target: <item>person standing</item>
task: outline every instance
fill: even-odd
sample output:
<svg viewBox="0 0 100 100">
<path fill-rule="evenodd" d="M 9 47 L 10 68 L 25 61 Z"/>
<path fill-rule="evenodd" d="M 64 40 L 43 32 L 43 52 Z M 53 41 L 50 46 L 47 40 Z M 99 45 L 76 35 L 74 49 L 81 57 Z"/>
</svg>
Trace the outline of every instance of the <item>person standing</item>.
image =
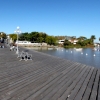
<svg viewBox="0 0 100 100">
<path fill-rule="evenodd" d="M 4 40 L 1 36 L 0 42 L 1 44 L 1 48 L 4 48 Z"/>
</svg>

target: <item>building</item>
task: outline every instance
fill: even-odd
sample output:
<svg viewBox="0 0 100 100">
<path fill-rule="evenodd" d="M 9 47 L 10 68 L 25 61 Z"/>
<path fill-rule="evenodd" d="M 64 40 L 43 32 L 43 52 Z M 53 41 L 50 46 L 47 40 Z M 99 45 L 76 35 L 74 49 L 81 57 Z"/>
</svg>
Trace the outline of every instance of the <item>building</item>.
<svg viewBox="0 0 100 100">
<path fill-rule="evenodd" d="M 59 40 L 58 42 L 59 44 L 63 44 L 65 40 Z"/>
</svg>

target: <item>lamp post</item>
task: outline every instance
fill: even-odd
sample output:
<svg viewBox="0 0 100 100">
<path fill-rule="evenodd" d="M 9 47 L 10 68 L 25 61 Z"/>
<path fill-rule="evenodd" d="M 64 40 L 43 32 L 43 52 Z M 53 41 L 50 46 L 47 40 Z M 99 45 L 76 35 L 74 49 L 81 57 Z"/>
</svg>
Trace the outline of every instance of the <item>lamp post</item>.
<svg viewBox="0 0 100 100">
<path fill-rule="evenodd" d="M 18 47 L 18 34 L 21 33 L 20 28 L 18 26 L 15 32 L 17 35 L 17 42 L 16 40 L 17 45 L 17 49 L 16 54 L 20 53 L 19 52 Z"/>
</svg>

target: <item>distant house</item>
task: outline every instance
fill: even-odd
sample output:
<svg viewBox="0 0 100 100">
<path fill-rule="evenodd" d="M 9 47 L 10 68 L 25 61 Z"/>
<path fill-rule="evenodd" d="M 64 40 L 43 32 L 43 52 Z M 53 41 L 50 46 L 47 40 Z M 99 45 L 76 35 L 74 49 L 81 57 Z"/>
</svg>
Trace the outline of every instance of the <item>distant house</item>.
<svg viewBox="0 0 100 100">
<path fill-rule="evenodd" d="M 76 44 L 78 41 L 76 37 L 77 36 L 66 36 L 65 39 L 66 39 L 70 42 L 74 44 Z"/>
<path fill-rule="evenodd" d="M 61 40 L 58 41 L 59 44 L 63 44 L 66 39 L 70 42 L 74 44 L 76 44 L 78 41 L 78 39 L 71 37 L 66 37 L 65 39 Z"/>
<path fill-rule="evenodd" d="M 69 40 L 71 43 L 75 44 L 79 41 L 77 39 L 71 40 L 73 39 Z"/>
<path fill-rule="evenodd" d="M 58 42 L 59 44 L 63 44 L 65 40 L 59 40 Z"/>
</svg>

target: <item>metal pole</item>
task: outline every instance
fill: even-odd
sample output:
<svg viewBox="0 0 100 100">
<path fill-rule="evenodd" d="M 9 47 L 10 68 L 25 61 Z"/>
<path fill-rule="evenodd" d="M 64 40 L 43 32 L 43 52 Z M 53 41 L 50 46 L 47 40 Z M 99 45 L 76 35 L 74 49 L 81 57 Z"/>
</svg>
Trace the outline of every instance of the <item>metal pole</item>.
<svg viewBox="0 0 100 100">
<path fill-rule="evenodd" d="M 22 32 L 20 30 L 18 26 L 16 31 L 15 31 L 17 34 L 17 49 L 16 54 L 20 53 L 19 52 L 18 45 L 18 34 Z"/>
<path fill-rule="evenodd" d="M 16 53 L 18 54 L 18 31 L 17 34 L 17 49 Z"/>
</svg>

